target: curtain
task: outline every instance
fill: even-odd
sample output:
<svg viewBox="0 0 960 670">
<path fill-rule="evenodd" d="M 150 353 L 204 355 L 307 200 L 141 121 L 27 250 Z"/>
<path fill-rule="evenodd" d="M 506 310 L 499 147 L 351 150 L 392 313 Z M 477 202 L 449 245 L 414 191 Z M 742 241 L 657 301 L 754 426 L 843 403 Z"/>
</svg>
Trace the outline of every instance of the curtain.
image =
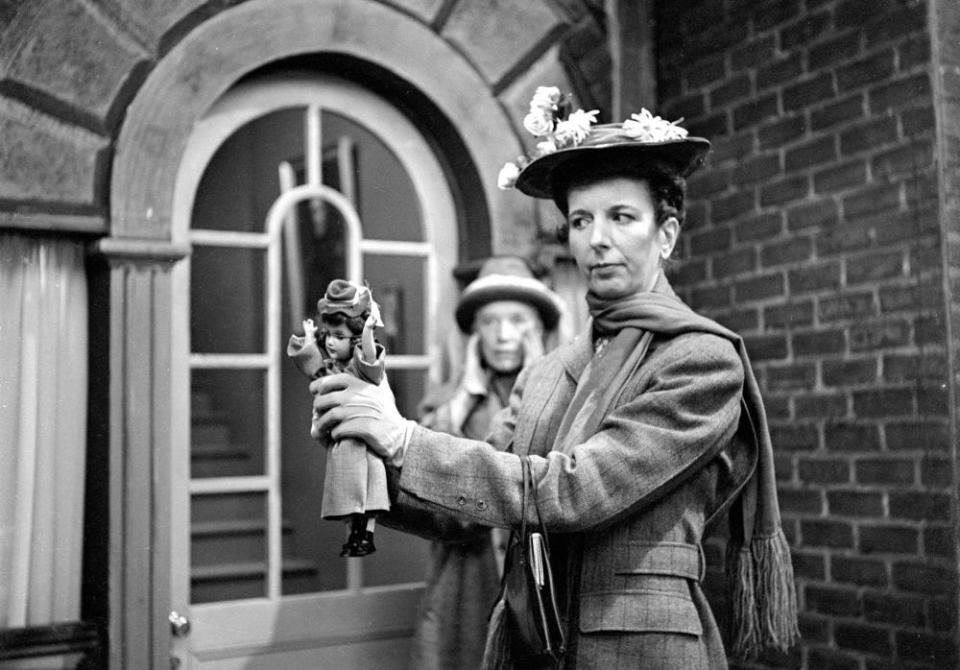
<svg viewBox="0 0 960 670">
<path fill-rule="evenodd" d="M 0 629 L 79 620 L 86 438 L 88 307 L 83 245 L 78 242 L 0 233 Z"/>
</svg>

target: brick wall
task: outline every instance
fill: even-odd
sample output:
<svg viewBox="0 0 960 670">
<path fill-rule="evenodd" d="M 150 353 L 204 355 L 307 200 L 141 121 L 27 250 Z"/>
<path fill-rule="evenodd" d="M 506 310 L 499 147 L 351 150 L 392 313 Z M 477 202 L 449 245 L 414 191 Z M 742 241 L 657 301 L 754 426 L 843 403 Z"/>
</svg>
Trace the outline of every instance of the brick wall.
<svg viewBox="0 0 960 670">
<path fill-rule="evenodd" d="M 785 527 L 794 550 L 803 643 L 787 657 L 767 657 L 758 665 L 816 668 L 956 668 L 957 573 L 955 560 L 953 446 L 950 436 L 950 375 L 943 250 L 934 87 L 928 2 L 912 0 L 687 0 L 657 3 L 660 111 L 715 142 L 708 167 L 690 181 L 690 212 L 677 283 L 693 307 L 742 332 L 757 367 L 770 414 Z"/>
</svg>

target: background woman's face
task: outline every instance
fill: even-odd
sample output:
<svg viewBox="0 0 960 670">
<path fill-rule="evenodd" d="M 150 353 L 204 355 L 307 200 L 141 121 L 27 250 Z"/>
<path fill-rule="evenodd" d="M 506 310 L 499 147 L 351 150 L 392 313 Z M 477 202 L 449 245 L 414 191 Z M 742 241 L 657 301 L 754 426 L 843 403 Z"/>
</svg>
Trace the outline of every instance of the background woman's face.
<svg viewBox="0 0 960 670">
<path fill-rule="evenodd" d="M 580 270 L 586 279 L 589 290 L 598 297 L 609 299 L 621 298 L 652 289 L 660 272 L 662 254 L 669 255 L 676 241 L 679 225 L 674 218 L 669 219 L 661 226 L 657 226 L 655 205 L 647 183 L 642 180 L 618 177 L 584 186 L 572 188 L 568 195 L 569 246 Z"/>
<path fill-rule="evenodd" d="M 521 369 L 524 359 L 524 340 L 531 332 L 542 338 L 543 326 L 537 310 L 527 303 L 510 300 L 501 300 L 488 303 L 478 309 L 474 318 L 474 330 L 479 336 L 482 361 L 490 368 L 499 373 L 511 373 Z"/>
</svg>

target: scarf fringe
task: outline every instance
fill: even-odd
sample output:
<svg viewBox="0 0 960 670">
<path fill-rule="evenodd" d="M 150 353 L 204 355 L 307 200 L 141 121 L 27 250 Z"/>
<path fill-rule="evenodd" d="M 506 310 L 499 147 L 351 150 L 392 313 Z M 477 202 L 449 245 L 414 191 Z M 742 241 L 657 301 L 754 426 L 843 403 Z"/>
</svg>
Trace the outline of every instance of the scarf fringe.
<svg viewBox="0 0 960 670">
<path fill-rule="evenodd" d="M 505 599 L 501 596 L 496 603 L 490 615 L 487 637 L 481 666 L 481 670 L 500 670 L 511 667 L 510 643 L 507 632 Z"/>
<path fill-rule="evenodd" d="M 727 559 L 727 581 L 733 613 L 732 624 L 732 653 L 739 657 L 753 657 L 767 647 L 784 652 L 798 640 L 797 601 L 789 547 L 782 530 L 778 528 L 772 536 L 755 537 L 748 546 L 728 546 Z"/>
</svg>

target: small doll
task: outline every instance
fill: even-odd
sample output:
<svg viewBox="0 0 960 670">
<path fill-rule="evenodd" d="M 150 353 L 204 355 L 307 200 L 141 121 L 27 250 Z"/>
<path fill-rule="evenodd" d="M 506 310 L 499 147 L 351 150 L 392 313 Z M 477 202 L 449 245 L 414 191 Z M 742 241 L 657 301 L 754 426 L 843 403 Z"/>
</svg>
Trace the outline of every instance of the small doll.
<svg viewBox="0 0 960 670">
<path fill-rule="evenodd" d="M 348 372 L 372 384 L 379 384 L 384 374 L 385 349 L 374 340 L 374 328 L 382 325 L 378 306 L 373 300 L 369 288 L 341 279 L 335 279 L 330 282 L 322 299 L 318 301 L 319 330 L 311 319 L 303 321 L 304 336 L 291 335 L 286 352 L 300 370 L 312 380 L 329 374 Z M 364 556 L 375 551 L 373 540 L 377 515 L 389 510 L 385 467 L 381 459 L 361 442 L 347 437 L 328 448 L 321 509 L 322 519 L 345 520 L 348 534 L 339 556 Z"/>
</svg>

